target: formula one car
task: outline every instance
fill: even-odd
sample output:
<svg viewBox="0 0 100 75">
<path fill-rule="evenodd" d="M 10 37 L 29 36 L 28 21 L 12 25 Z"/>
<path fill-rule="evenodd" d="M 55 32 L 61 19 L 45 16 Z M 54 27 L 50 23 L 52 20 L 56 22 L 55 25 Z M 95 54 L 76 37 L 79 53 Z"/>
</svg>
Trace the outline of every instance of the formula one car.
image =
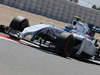
<svg viewBox="0 0 100 75">
<path fill-rule="evenodd" d="M 93 57 L 95 58 L 93 59 L 95 59 L 99 58 L 100 51 L 100 47 L 98 48 L 96 48 L 97 43 L 100 41 L 99 39 L 97 40 L 96 41 L 94 46 L 94 44 L 91 40 L 87 39 L 82 35 L 76 33 L 70 32 L 68 32 L 63 29 L 61 29 L 57 27 L 53 27 L 53 26 L 52 22 L 51 25 L 47 24 L 39 24 L 31 26 L 29 26 L 29 24 L 28 19 L 25 18 L 21 16 L 18 16 L 14 18 L 10 24 L 10 26 L 8 27 L 4 25 L 0 25 L 0 31 L 4 33 L 9 35 L 10 36 L 14 39 L 20 40 L 24 40 L 37 45 L 41 47 L 42 48 L 47 48 L 51 50 L 55 50 L 57 54 L 61 55 L 61 56 L 65 57 L 73 55 L 77 56 L 75 55 L 81 50 L 78 49 L 82 48 L 81 51 L 82 50 L 79 56 L 85 58 L 89 59 Z M 86 44 L 83 42 L 85 42 L 88 44 L 86 45 L 83 44 Z M 98 31 L 100 32 L 99 29 Z M 95 30 L 97 30 L 96 28 Z M 84 45 L 83 47 L 82 45 L 83 45 Z M 91 48 L 93 49 L 90 49 Z"/>
</svg>

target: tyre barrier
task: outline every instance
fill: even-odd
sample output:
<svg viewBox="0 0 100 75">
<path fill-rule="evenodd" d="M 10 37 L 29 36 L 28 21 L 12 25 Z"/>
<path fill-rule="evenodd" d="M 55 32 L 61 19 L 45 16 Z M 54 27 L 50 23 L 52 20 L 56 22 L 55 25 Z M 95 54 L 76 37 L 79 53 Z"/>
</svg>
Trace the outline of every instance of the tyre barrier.
<svg viewBox="0 0 100 75">
<path fill-rule="evenodd" d="M 78 5 L 75 3 L 69 2 L 71 1 L 63 0 L 0 0 L 0 3 L 4 4 L 20 9 L 34 13 L 35 13 L 46 16 L 51 18 L 55 18 L 54 19 L 66 22 L 71 23 L 73 19 L 73 15 L 74 17 L 75 15 L 80 17 L 83 18 L 84 18 L 84 22 L 86 23 L 90 23 L 96 25 L 96 26 L 100 26 L 100 20 L 99 22 L 100 18 L 100 11 L 93 9 L 88 8 Z"/>
</svg>

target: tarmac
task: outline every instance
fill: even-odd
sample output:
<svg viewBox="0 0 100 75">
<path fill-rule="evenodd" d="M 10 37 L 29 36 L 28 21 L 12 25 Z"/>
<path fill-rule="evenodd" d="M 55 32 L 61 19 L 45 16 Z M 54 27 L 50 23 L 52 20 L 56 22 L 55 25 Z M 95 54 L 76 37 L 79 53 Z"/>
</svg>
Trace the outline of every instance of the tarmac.
<svg viewBox="0 0 100 75">
<path fill-rule="evenodd" d="M 35 46 L 36 45 L 30 46 L 32 47 L 19 43 L 21 42 L 17 42 L 13 40 L 8 39 L 1 37 L 0 38 L 0 43 L 1 41 L 0 46 L 0 75 L 99 75 L 100 73 L 100 65 L 98 65 L 88 62 L 75 59 L 70 57 L 66 58 L 64 58 L 60 56 L 54 54 L 54 53 L 47 51 L 45 51 Z"/>
</svg>

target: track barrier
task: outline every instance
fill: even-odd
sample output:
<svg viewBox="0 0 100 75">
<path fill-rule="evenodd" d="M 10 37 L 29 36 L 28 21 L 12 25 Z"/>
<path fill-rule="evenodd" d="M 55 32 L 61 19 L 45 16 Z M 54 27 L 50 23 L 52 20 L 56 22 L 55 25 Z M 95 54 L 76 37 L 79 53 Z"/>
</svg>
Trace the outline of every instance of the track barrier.
<svg viewBox="0 0 100 75">
<path fill-rule="evenodd" d="M 71 23 L 73 19 L 73 16 L 78 16 L 82 18 L 83 18 L 85 23 L 89 23 L 93 24 L 97 26 L 100 26 L 100 11 L 93 9 L 87 8 L 79 5 L 75 3 L 69 2 L 71 1 L 63 0 L 0 0 L 0 3 L 7 5 L 23 10 L 38 14 L 42 15 L 58 20 L 69 23 Z"/>
</svg>

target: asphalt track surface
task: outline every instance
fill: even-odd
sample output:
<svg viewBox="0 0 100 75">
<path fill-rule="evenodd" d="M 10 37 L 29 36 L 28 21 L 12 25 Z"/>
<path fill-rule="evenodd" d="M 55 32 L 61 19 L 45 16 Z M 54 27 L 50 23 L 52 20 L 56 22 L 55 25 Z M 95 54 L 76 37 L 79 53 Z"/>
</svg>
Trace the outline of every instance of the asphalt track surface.
<svg viewBox="0 0 100 75">
<path fill-rule="evenodd" d="M 65 58 L 58 56 L 51 52 L 42 50 L 43 49 L 40 49 L 34 45 L 31 47 L 20 43 L 12 40 L 7 39 L 0 37 L 0 75 L 100 75 L 100 65 L 99 65 L 92 63 L 84 61 L 82 61 L 72 58 L 68 57 L 70 58 Z"/>
</svg>

